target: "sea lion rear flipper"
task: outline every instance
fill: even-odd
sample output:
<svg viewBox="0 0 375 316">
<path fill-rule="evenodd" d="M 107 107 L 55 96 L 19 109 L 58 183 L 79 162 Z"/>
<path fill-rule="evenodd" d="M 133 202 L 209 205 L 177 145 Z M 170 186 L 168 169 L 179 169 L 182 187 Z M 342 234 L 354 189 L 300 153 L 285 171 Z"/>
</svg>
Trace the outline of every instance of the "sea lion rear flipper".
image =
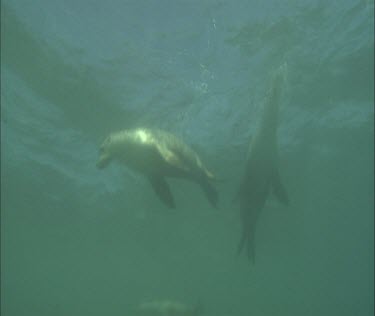
<svg viewBox="0 0 375 316">
<path fill-rule="evenodd" d="M 255 264 L 255 246 L 254 239 L 255 235 L 254 228 L 248 227 L 244 225 L 241 238 L 239 242 L 237 250 L 237 253 L 239 256 L 246 246 L 246 254 L 248 259 L 250 263 Z"/>
<path fill-rule="evenodd" d="M 167 206 L 171 208 L 175 208 L 175 202 L 167 182 L 166 181 L 164 177 L 160 176 L 150 175 L 148 178 L 155 192 L 158 196 Z"/>
<path fill-rule="evenodd" d="M 281 203 L 285 205 L 289 205 L 289 200 L 288 195 L 285 188 L 281 182 L 281 180 L 279 172 L 276 168 L 275 170 L 272 179 L 271 183 L 273 191 L 273 192 L 276 197 Z"/>
<path fill-rule="evenodd" d="M 207 198 L 212 206 L 217 209 L 218 207 L 218 194 L 215 188 L 209 181 L 205 179 L 200 181 L 200 184 Z"/>
<path fill-rule="evenodd" d="M 237 253 L 239 255 L 244 251 L 245 251 L 248 259 L 251 264 L 255 264 L 255 231 L 258 214 L 258 212 L 254 212 L 254 210 L 250 208 L 242 208 L 241 212 L 242 222 L 242 233 L 241 238 L 238 244 Z"/>
</svg>

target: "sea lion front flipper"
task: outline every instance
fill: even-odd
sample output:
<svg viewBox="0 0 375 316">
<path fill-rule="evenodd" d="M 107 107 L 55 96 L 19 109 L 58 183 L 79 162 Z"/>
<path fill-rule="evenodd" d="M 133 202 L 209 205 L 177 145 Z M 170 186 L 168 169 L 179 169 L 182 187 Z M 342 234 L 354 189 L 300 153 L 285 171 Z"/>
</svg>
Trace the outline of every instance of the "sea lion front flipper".
<svg viewBox="0 0 375 316">
<path fill-rule="evenodd" d="M 279 172 L 276 168 L 275 170 L 271 181 L 273 192 L 277 199 L 283 204 L 287 206 L 288 204 L 289 206 L 289 200 L 288 195 L 285 188 L 282 183 L 281 180 Z"/>
<path fill-rule="evenodd" d="M 169 186 L 164 177 L 161 176 L 151 175 L 148 178 L 155 192 L 158 196 L 167 206 L 171 208 L 175 208 L 175 202 L 171 192 Z"/>
</svg>

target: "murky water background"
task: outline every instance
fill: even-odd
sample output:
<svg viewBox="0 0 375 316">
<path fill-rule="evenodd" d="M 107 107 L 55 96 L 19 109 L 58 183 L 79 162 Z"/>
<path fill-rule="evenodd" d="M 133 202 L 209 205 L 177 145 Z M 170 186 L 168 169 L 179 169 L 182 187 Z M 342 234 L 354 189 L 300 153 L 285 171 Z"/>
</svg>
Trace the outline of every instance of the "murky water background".
<svg viewBox="0 0 375 316">
<path fill-rule="evenodd" d="M 100 1 L 2 0 L 1 9 L 1 315 L 133 315 L 134 308 L 142 301 L 164 299 L 194 304 L 201 301 L 207 315 L 223 316 L 260 315 L 373 315 L 374 275 L 374 181 L 374 93 L 374 5 L 373 1 L 204 1 Z M 219 178 L 220 210 L 212 209 L 197 186 L 178 180 L 170 181 L 178 208 L 174 211 L 166 210 L 143 177 L 116 164 L 100 172 L 95 166 L 98 144 L 111 131 L 140 125 L 163 128 L 176 134 L 193 147 Z M 279 144 L 281 173 L 291 199 L 291 207 L 284 208 L 271 198 L 261 215 L 256 235 L 257 257 L 254 267 L 245 258 L 235 256 L 240 232 L 238 208 L 232 201 L 243 171 L 248 144 L 255 129 L 272 71 L 283 62 L 288 63 L 288 79 L 280 110 Z"/>
</svg>

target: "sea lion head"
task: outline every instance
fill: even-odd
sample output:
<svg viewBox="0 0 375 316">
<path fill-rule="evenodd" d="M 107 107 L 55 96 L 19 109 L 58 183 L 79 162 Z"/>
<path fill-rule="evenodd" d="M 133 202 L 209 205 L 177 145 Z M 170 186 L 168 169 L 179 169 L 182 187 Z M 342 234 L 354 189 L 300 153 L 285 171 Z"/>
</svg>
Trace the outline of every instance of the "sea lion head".
<svg viewBox="0 0 375 316">
<path fill-rule="evenodd" d="M 138 158 L 136 153 L 137 151 L 136 149 L 141 143 L 134 131 L 124 130 L 123 131 L 111 133 L 108 137 L 106 137 L 102 143 L 99 148 L 99 159 L 96 165 L 98 169 L 103 169 L 114 159 L 120 159 L 124 163 L 131 163 L 134 159 L 136 162 Z"/>
</svg>

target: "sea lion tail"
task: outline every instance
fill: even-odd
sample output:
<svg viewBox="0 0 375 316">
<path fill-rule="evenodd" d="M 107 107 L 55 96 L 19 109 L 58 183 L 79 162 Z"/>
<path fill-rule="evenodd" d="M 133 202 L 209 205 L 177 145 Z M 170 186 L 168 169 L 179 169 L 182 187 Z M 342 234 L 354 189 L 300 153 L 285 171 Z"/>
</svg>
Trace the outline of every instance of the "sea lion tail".
<svg viewBox="0 0 375 316">
<path fill-rule="evenodd" d="M 206 175 L 208 179 L 212 180 L 216 180 L 216 178 L 214 174 L 209 171 L 209 170 L 206 169 L 204 170 Z"/>
<path fill-rule="evenodd" d="M 204 171 L 203 177 L 207 178 L 210 182 L 217 183 L 221 183 L 228 182 L 228 177 L 216 176 L 218 175 L 214 174 L 208 170 L 206 168 Z"/>
</svg>

